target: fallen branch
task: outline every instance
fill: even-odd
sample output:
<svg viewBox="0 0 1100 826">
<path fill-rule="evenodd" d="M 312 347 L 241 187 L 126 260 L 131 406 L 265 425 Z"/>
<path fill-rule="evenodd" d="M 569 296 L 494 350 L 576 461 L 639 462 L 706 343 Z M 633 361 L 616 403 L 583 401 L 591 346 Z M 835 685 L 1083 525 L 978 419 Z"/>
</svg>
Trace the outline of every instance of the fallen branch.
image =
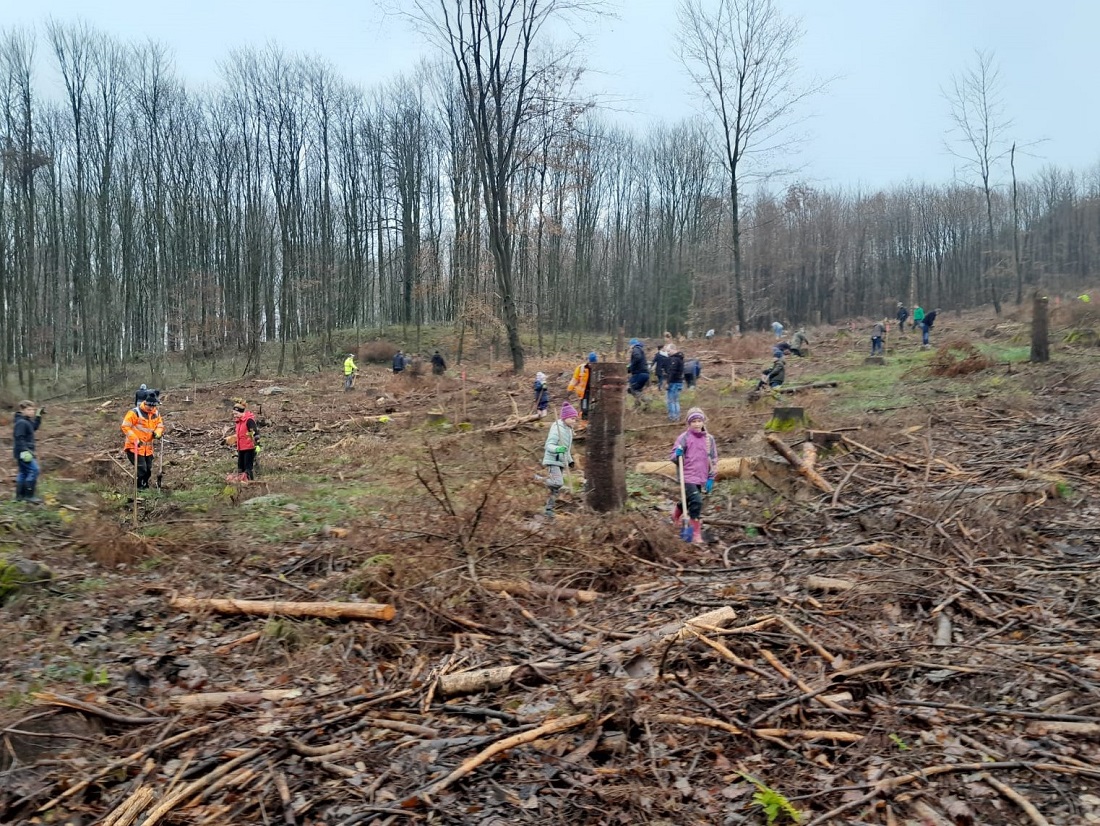
<svg viewBox="0 0 1100 826">
<path fill-rule="evenodd" d="M 278 601 L 180 597 L 176 596 L 170 599 L 171 606 L 180 610 L 192 612 L 213 611 L 218 613 L 266 616 L 276 615 L 333 619 L 376 620 L 392 621 L 396 613 L 393 605 L 368 603 L 320 602 L 288 602 Z"/>
<path fill-rule="evenodd" d="M 668 623 L 654 630 L 609 646 L 591 648 L 571 660 L 544 661 L 519 665 L 501 666 L 460 672 L 440 676 L 438 683 L 438 691 L 445 696 L 477 692 L 493 689 L 507 684 L 520 669 L 530 669 L 545 673 L 554 673 L 569 665 L 584 661 L 596 655 L 611 657 L 623 652 L 653 645 L 660 642 L 672 642 L 694 636 L 694 630 L 710 630 L 732 621 L 737 617 L 733 607 L 725 606 L 683 621 Z"/>
<path fill-rule="evenodd" d="M 134 717 L 118 714 L 96 704 L 86 702 L 64 695 L 47 692 L 36 692 L 32 694 L 34 699 L 43 704 L 69 708 L 87 713 L 114 722 L 125 725 L 145 725 L 159 722 L 163 722 L 164 718 L 159 716 L 139 717 Z"/>
<path fill-rule="evenodd" d="M 789 386 L 782 386 L 775 388 L 778 392 L 786 394 L 796 394 L 808 390 L 815 389 L 834 388 L 838 386 L 838 381 L 823 381 L 803 385 Z"/>
<path fill-rule="evenodd" d="M 585 713 L 558 718 L 529 731 L 517 734 L 492 744 L 473 757 L 466 760 L 460 766 L 443 778 L 432 783 L 417 796 L 428 798 L 446 789 L 456 781 L 467 775 L 496 755 L 507 750 L 526 743 L 582 725 L 590 720 L 590 715 Z"/>
<path fill-rule="evenodd" d="M 811 466 L 807 464 L 790 449 L 780 438 L 773 434 L 767 434 L 766 439 L 769 445 L 779 453 L 793 467 L 813 485 L 823 492 L 832 494 L 834 489 L 831 484 L 827 481 Z"/>
<path fill-rule="evenodd" d="M 508 593 L 513 595 L 542 596 L 558 600 L 573 600 L 583 603 L 593 602 L 601 595 L 595 591 L 560 587 L 520 580 L 482 580 L 480 585 L 491 591 Z"/>
<path fill-rule="evenodd" d="M 828 740 L 834 742 L 853 743 L 860 742 L 865 739 L 863 735 L 852 732 L 824 730 L 809 730 L 774 728 L 744 730 L 733 724 L 720 720 L 671 714 L 656 714 L 651 719 L 656 722 L 693 726 L 702 726 L 722 730 L 734 735 L 743 736 L 751 735 L 763 738 L 794 738 L 807 741 L 818 740 Z"/>
</svg>

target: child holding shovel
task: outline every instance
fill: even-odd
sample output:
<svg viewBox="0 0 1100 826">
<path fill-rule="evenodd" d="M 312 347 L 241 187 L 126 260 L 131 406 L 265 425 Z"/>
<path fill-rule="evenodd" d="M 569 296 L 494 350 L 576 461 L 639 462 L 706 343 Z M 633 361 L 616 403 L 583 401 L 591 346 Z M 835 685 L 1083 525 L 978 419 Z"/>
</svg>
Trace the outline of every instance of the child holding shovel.
<svg viewBox="0 0 1100 826">
<path fill-rule="evenodd" d="M 549 494 L 545 508 L 545 515 L 549 520 L 555 517 L 554 508 L 557 496 L 564 484 L 563 469 L 573 467 L 575 463 L 571 452 L 574 430 L 578 417 L 577 411 L 568 401 L 561 406 L 560 419 L 551 425 L 545 444 L 542 465 L 547 468 L 545 483 L 549 490 Z"/>
<path fill-rule="evenodd" d="M 713 436 L 707 432 L 705 426 L 706 418 L 704 413 L 699 407 L 693 407 L 687 413 L 688 428 L 675 441 L 670 459 L 677 464 L 682 477 L 691 532 L 690 541 L 695 544 L 704 544 L 701 523 L 701 515 L 704 493 L 709 494 L 713 488 L 718 459 L 716 443 Z M 674 514 L 674 521 L 680 522 L 684 516 L 681 504 L 677 504 Z M 688 540 L 686 529 L 683 537 Z"/>
</svg>

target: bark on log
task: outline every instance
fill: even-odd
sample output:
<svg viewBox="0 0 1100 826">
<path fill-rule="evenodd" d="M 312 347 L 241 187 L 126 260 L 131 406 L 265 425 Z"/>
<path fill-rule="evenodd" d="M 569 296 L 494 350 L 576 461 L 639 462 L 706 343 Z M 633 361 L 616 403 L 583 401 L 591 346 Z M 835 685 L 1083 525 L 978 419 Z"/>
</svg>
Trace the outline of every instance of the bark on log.
<svg viewBox="0 0 1100 826">
<path fill-rule="evenodd" d="M 277 701 L 299 697 L 304 692 L 299 688 L 292 689 L 275 689 L 256 691 L 239 691 L 211 692 L 174 696 L 169 699 L 171 704 L 186 710 L 205 710 L 219 707 L 226 704 L 243 705 L 254 705 L 266 701 Z"/>
<path fill-rule="evenodd" d="M 541 583 L 535 583 L 523 580 L 486 580 L 482 579 L 480 584 L 488 590 L 496 592 L 505 592 L 513 595 L 540 596 L 558 600 L 572 600 L 582 603 L 594 602 L 601 595 L 596 591 L 558 587 Z"/>
<path fill-rule="evenodd" d="M 585 500 L 587 505 L 598 513 L 618 512 L 623 509 L 627 497 L 624 428 L 624 409 L 627 380 L 625 363 L 601 363 L 592 365 L 588 428 L 586 428 L 586 474 L 589 484 Z"/>
<path fill-rule="evenodd" d="M 773 434 L 767 434 L 766 441 L 801 474 L 817 488 L 826 493 L 833 493 L 833 486 L 811 467 L 806 465 L 782 440 Z"/>
<path fill-rule="evenodd" d="M 295 602 L 181 597 L 177 596 L 170 599 L 171 606 L 180 610 L 193 612 L 202 611 L 211 611 L 219 613 L 265 616 L 275 615 L 332 619 L 377 620 L 391 621 L 396 614 L 394 606 L 386 604 L 329 602 Z"/>
<path fill-rule="evenodd" d="M 732 457 L 718 459 L 716 480 L 747 478 L 752 472 L 760 460 L 756 457 Z M 677 480 L 676 465 L 670 461 L 650 461 L 637 463 L 634 468 L 634 472 L 649 475 L 661 475 L 673 480 Z"/>
<path fill-rule="evenodd" d="M 814 389 L 834 388 L 838 386 L 838 381 L 823 381 L 803 385 L 791 386 L 781 386 L 776 388 L 780 393 L 789 394 L 795 394 L 804 391 Z"/>
</svg>

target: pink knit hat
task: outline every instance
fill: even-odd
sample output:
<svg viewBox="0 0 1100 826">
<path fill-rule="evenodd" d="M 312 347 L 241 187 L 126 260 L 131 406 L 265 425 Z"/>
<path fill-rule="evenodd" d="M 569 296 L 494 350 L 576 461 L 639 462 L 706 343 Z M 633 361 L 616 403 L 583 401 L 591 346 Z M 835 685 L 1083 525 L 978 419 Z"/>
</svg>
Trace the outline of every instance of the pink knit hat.
<svg viewBox="0 0 1100 826">
<path fill-rule="evenodd" d="M 561 407 L 560 416 L 561 419 L 577 418 L 578 414 L 576 410 L 569 402 L 565 402 Z"/>
</svg>

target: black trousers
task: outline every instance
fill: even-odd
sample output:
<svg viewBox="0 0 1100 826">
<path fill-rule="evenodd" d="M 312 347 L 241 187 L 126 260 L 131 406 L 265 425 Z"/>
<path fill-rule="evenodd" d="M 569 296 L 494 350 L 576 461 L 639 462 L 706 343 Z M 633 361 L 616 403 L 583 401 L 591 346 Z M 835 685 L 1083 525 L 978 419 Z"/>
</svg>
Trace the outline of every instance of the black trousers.
<svg viewBox="0 0 1100 826">
<path fill-rule="evenodd" d="M 126 450 L 125 452 L 131 464 L 135 464 L 136 457 L 137 477 L 137 487 L 140 489 L 147 489 L 151 478 L 153 465 L 153 455 L 140 455 L 135 457 L 135 453 L 131 450 Z"/>
<path fill-rule="evenodd" d="M 239 450 L 237 454 L 237 463 L 238 471 L 245 474 L 249 480 L 254 480 L 254 469 L 256 454 L 255 448 L 244 450 Z"/>
</svg>

